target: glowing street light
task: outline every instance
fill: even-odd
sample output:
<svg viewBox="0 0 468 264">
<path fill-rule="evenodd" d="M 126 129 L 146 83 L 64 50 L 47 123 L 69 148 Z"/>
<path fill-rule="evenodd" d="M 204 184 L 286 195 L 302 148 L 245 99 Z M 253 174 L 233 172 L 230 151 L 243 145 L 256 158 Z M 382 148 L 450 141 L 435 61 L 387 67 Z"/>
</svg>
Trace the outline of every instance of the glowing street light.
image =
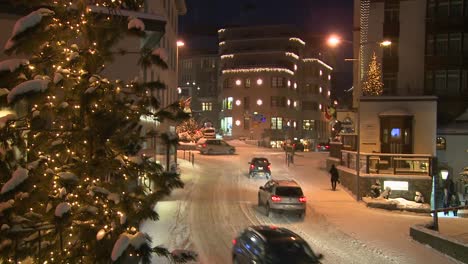
<svg viewBox="0 0 468 264">
<path fill-rule="evenodd" d="M 186 44 L 182 41 L 180 40 L 178 41 L 177 42 L 177 47 L 180 47 L 185 45 Z"/>
<path fill-rule="evenodd" d="M 336 35 L 331 35 L 327 40 L 328 45 L 332 47 L 334 47 L 338 46 L 341 42 L 341 38 Z"/>
</svg>

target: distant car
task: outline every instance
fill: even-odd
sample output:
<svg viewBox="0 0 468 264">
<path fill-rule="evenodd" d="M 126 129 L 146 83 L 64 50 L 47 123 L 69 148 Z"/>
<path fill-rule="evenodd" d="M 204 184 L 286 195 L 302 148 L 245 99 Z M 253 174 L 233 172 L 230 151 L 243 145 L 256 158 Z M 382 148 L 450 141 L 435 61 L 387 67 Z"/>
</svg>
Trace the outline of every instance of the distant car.
<svg viewBox="0 0 468 264">
<path fill-rule="evenodd" d="M 306 199 L 301 188 L 296 181 L 292 180 L 269 180 L 264 186 L 260 186 L 258 192 L 258 207 L 263 206 L 265 209 L 265 213 L 268 217 L 271 211 L 284 211 L 288 212 L 297 213 L 302 219 L 305 215 L 306 211 Z"/>
<path fill-rule="evenodd" d="M 207 142 L 205 141 L 208 139 L 204 138 L 201 138 L 197 141 L 195 149 L 200 151 L 202 147 L 203 144 Z"/>
<path fill-rule="evenodd" d="M 317 147 L 317 151 L 329 151 L 330 147 L 329 143 L 321 143 L 317 144 L 316 149 Z"/>
<path fill-rule="evenodd" d="M 242 231 L 239 236 L 232 240 L 233 245 L 232 250 L 232 260 L 234 264 L 258 263 L 267 264 L 281 264 L 285 263 L 292 264 L 319 263 L 323 256 L 322 254 L 315 254 L 311 248 L 305 240 L 291 230 L 284 228 L 272 226 L 251 226 Z"/>
<path fill-rule="evenodd" d="M 234 154 L 235 152 L 235 147 L 229 144 L 223 140 L 217 139 L 207 139 L 203 142 L 205 143 L 198 144 L 197 142 L 197 150 L 198 148 L 201 154 Z"/>
<path fill-rule="evenodd" d="M 304 151 L 305 147 L 303 143 L 299 141 L 295 141 L 288 143 L 284 143 L 283 145 L 283 149 L 286 151 L 293 151 L 291 150 L 298 151 Z"/>
<path fill-rule="evenodd" d="M 272 178 L 271 177 L 271 164 L 267 158 L 259 157 L 254 157 L 249 163 L 248 161 L 249 167 L 249 177 L 251 178 L 257 176 L 264 176 L 268 179 Z"/>
<path fill-rule="evenodd" d="M 216 137 L 216 132 L 214 128 L 204 128 L 203 130 L 202 128 L 203 137 L 208 139 L 211 138 L 215 139 Z"/>
</svg>

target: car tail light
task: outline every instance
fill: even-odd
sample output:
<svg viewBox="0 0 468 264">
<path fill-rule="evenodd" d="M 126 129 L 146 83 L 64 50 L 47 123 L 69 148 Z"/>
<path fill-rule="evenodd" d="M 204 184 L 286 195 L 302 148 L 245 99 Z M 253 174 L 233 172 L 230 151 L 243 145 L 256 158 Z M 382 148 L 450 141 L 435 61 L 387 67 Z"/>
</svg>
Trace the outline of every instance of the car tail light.
<svg viewBox="0 0 468 264">
<path fill-rule="evenodd" d="M 277 196 L 278 195 L 273 195 L 271 198 L 272 201 L 275 202 L 280 202 L 281 201 L 281 197 Z"/>
<path fill-rule="evenodd" d="M 237 242 L 236 239 L 232 239 L 232 244 L 235 245 L 236 245 Z"/>
<path fill-rule="evenodd" d="M 304 203 L 307 201 L 305 196 L 303 196 L 299 198 L 299 202 Z"/>
<path fill-rule="evenodd" d="M 326 145 L 325 148 L 328 149 L 331 147 L 328 145 Z"/>
<path fill-rule="evenodd" d="M 254 169 L 255 167 L 252 163 L 250 166 L 250 169 Z"/>
<path fill-rule="evenodd" d="M 270 171 L 271 169 L 271 165 L 269 165 L 267 166 Z"/>
<path fill-rule="evenodd" d="M 202 147 L 204 148 L 208 145 L 205 143 L 201 145 L 203 146 Z"/>
</svg>

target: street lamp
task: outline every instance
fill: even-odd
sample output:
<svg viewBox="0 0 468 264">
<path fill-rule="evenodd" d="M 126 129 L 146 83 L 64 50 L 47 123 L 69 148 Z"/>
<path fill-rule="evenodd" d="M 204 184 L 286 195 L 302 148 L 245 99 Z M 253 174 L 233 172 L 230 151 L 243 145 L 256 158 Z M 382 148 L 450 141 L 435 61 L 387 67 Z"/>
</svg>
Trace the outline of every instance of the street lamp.
<svg viewBox="0 0 468 264">
<path fill-rule="evenodd" d="M 359 43 L 357 58 L 351 60 L 358 62 L 357 77 L 357 87 L 355 87 L 356 91 L 357 98 L 355 104 L 357 112 L 356 117 L 356 164 L 356 199 L 361 201 L 359 181 L 360 175 L 360 115 L 360 98 L 362 94 L 361 87 L 361 54 L 361 50 L 365 45 L 372 44 L 378 44 L 385 47 L 390 45 L 393 43 L 389 40 L 385 40 L 381 42 L 368 41 Z M 333 48 L 338 46 L 342 42 L 353 44 L 353 42 L 348 40 L 344 40 L 336 35 L 332 35 L 328 37 L 327 42 L 328 46 Z"/>
<path fill-rule="evenodd" d="M 449 171 L 445 169 L 442 169 L 440 172 L 440 173 L 442 180 L 447 180 L 449 172 Z"/>
</svg>

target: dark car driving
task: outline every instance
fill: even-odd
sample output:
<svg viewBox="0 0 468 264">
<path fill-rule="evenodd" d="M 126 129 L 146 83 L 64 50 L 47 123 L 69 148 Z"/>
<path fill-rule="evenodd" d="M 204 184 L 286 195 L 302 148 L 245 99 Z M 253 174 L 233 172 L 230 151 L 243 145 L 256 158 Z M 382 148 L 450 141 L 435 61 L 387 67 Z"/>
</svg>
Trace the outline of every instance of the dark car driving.
<svg viewBox="0 0 468 264">
<path fill-rule="evenodd" d="M 274 226 L 251 226 L 242 231 L 239 236 L 233 239 L 232 256 L 233 263 L 238 264 L 256 263 L 271 264 L 281 264 L 285 263 L 292 264 L 301 264 L 320 263 L 320 259 L 323 257 L 322 254 L 315 254 L 311 248 L 305 240 L 295 233 L 288 229 Z"/>
<path fill-rule="evenodd" d="M 249 167 L 249 177 L 251 178 L 257 176 L 264 176 L 268 179 L 272 178 L 271 177 L 271 164 L 267 158 L 261 157 L 254 157 L 249 163 L 248 161 Z"/>
</svg>

